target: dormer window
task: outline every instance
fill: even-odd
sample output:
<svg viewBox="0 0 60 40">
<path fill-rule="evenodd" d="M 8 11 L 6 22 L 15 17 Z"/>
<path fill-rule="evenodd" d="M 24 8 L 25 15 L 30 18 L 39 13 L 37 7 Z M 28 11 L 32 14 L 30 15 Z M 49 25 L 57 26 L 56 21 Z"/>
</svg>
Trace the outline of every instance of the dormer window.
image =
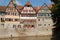
<svg viewBox="0 0 60 40">
<path fill-rule="evenodd" d="M 30 5 L 27 5 L 27 7 L 30 7 Z"/>
</svg>

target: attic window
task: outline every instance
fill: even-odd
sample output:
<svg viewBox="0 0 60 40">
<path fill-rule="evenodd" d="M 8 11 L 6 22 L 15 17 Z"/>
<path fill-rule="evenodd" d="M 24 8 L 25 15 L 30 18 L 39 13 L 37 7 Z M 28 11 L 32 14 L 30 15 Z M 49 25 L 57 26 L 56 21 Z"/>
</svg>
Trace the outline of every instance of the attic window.
<svg viewBox="0 0 60 40">
<path fill-rule="evenodd" d="M 30 5 L 27 5 L 28 8 Z"/>
<path fill-rule="evenodd" d="M 31 7 L 31 5 L 30 5 L 26 5 L 24 6 Z"/>
</svg>

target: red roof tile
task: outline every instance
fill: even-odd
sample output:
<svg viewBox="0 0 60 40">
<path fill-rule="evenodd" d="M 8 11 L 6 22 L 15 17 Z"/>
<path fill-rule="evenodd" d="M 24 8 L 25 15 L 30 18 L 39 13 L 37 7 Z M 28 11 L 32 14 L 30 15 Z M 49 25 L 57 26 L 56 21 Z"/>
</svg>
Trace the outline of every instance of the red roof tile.
<svg viewBox="0 0 60 40">
<path fill-rule="evenodd" d="M 19 14 L 22 10 L 23 6 L 16 6 L 17 10 L 18 8 Z"/>
<path fill-rule="evenodd" d="M 47 6 L 51 9 L 53 6 L 53 4 L 49 4 L 51 5 Z"/>
<path fill-rule="evenodd" d="M 40 10 L 40 6 L 37 6 L 33 8 L 37 11 Z"/>
<path fill-rule="evenodd" d="M 5 9 L 6 11 L 7 6 L 0 6 L 0 12 L 5 12 Z"/>
</svg>

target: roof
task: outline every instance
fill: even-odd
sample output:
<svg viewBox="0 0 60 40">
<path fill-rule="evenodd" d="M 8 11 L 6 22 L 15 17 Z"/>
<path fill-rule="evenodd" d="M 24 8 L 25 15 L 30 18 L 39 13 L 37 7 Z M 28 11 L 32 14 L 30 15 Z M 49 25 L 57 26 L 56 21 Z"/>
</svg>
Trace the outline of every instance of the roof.
<svg viewBox="0 0 60 40">
<path fill-rule="evenodd" d="M 16 6 L 16 7 L 19 12 L 19 14 L 22 10 L 23 6 Z"/>
<path fill-rule="evenodd" d="M 37 11 L 36 12 L 40 10 L 42 8 L 39 6 L 37 6 L 33 8 Z"/>
<path fill-rule="evenodd" d="M 5 9 L 6 11 L 7 6 L 0 6 L 0 12 L 5 12 Z"/>
<path fill-rule="evenodd" d="M 41 10 L 48 9 L 49 9 L 49 8 L 45 2 L 41 7 Z"/>
<path fill-rule="evenodd" d="M 8 7 L 6 6 L 0 6 L 0 12 L 5 12 L 6 8 Z M 32 7 L 36 10 L 36 12 L 40 10 L 42 8 L 39 6 L 34 6 L 36 7 Z M 20 13 L 22 10 L 23 6 L 16 6 L 16 7 Z M 50 10 L 52 7 L 52 5 L 49 5 Z"/>
<path fill-rule="evenodd" d="M 41 7 L 39 11 L 38 9 L 38 13 L 51 13 L 51 11 L 49 7 L 48 7 L 46 3 L 44 3 Z"/>
<path fill-rule="evenodd" d="M 28 0 L 25 5 L 26 6 L 32 6 L 30 2 Z"/>
<path fill-rule="evenodd" d="M 7 7 L 8 6 L 0 6 L 0 12 L 5 12 Z M 19 12 L 21 12 L 21 8 L 22 10 L 23 6 L 16 6 L 16 8 L 17 8 Z"/>
<path fill-rule="evenodd" d="M 40 7 L 41 6 L 36 6 L 32 8 L 37 12 L 42 9 L 42 6 L 43 8 L 45 4 L 50 10 L 52 8 L 52 4 L 51 3 L 48 7 L 45 3 Z M 21 12 L 24 7 L 24 6 L 22 6 L 18 5 L 20 6 L 17 5 L 16 7 L 18 10 L 20 14 Z M 7 7 L 8 6 L 0 6 L 0 12 L 5 12 L 5 11 Z M 32 7 L 31 3 L 28 1 L 27 1 L 25 5 L 26 6 L 28 6 L 28 5 Z"/>
<path fill-rule="evenodd" d="M 26 13 L 32 14 L 32 11 L 34 15 L 36 13 L 36 9 L 35 11 L 34 6 L 33 8 L 31 4 L 28 0 L 25 5 L 23 7 L 21 11 L 21 13 L 26 14 L 24 13 L 28 14 Z M 28 11 L 29 11 L 29 12 L 28 13 Z"/>
<path fill-rule="evenodd" d="M 49 4 L 51 5 L 47 6 L 51 9 L 53 6 L 53 4 Z"/>
</svg>

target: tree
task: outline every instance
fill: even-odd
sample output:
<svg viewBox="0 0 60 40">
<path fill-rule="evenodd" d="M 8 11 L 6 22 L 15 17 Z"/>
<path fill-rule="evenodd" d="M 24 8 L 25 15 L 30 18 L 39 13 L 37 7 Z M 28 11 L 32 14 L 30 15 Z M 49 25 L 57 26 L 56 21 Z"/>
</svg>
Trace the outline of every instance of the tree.
<svg viewBox="0 0 60 40">
<path fill-rule="evenodd" d="M 53 28 L 53 40 L 60 40 L 60 0 L 52 0 L 50 1 L 54 2 L 52 9 L 51 8 L 52 13 L 52 17 L 53 21 L 55 24 L 54 23 L 55 28 Z"/>
</svg>

